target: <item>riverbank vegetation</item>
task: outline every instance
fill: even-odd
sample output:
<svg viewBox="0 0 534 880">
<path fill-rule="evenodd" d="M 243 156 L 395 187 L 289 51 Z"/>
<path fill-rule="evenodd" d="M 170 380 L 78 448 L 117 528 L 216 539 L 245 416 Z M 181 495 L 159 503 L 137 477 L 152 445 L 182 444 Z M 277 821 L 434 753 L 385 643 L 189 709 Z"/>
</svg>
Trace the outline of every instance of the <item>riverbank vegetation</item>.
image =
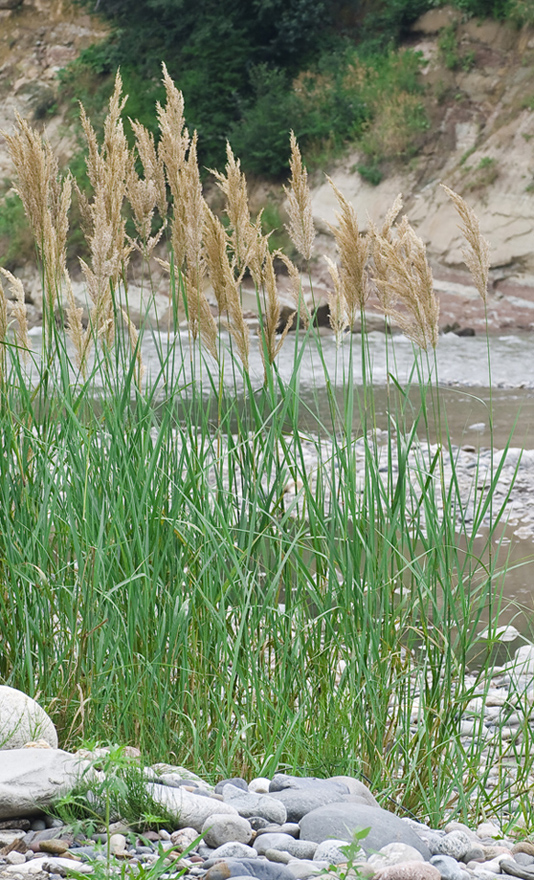
<svg viewBox="0 0 534 880">
<path fill-rule="evenodd" d="M 208 777 L 273 773 L 276 767 L 312 774 L 354 773 L 367 780 L 378 797 L 438 824 L 445 816 L 496 816 L 512 824 L 528 805 L 533 752 L 529 704 L 512 740 L 480 731 L 466 744 L 460 729 L 462 711 L 475 694 L 484 702 L 490 683 L 505 566 L 497 548 L 504 511 L 491 498 L 504 458 L 488 474 L 478 469 L 467 501 L 454 472 L 455 452 L 440 405 L 436 352 L 438 309 L 424 247 L 396 202 L 381 226 L 362 236 L 352 207 L 339 191 L 338 265 L 331 264 L 331 341 L 320 335 L 313 319 L 313 302 L 303 299 L 300 272 L 284 253 L 272 253 L 259 221 L 250 219 L 246 181 L 230 147 L 217 183 L 226 202 L 224 225 L 204 202 L 195 137 L 185 128 L 183 97 L 164 70 L 164 101 L 158 108 L 159 148 L 145 127 L 134 122 L 135 152 L 130 151 L 123 128 L 121 82 L 117 77 L 100 144 L 88 117 L 81 112 L 88 151 L 89 196 L 80 198 L 89 259 L 82 263 L 90 306 L 87 317 L 72 299 L 65 254 L 72 178 L 60 175 L 50 148 L 23 120 L 7 141 L 17 173 L 16 185 L 34 231 L 44 287 L 41 350 L 33 349 L 25 332 L 24 295 L 20 282 L 2 271 L 13 300 L 0 299 L 1 368 L 0 547 L 0 679 L 40 699 L 58 727 L 61 745 L 71 749 L 86 739 L 135 744 L 151 759 L 176 761 Z M 389 321 L 399 323 L 418 351 L 408 387 L 395 378 L 395 338 L 390 339 L 389 422 L 378 432 L 365 304 L 373 286 Z M 148 261 L 157 241 L 167 241 L 169 296 L 168 335 L 133 325 L 128 308 L 128 262 L 134 248 Z M 313 257 L 314 237 L 306 172 L 293 136 L 288 190 L 291 239 L 305 265 Z M 476 219 L 459 197 L 451 193 L 466 239 L 466 258 L 481 296 L 486 297 L 488 258 Z M 299 368 L 311 349 L 317 356 L 328 405 L 318 415 L 299 396 Z M 281 261 L 292 280 L 298 333 L 281 324 L 274 263 Z M 245 277 L 254 281 L 260 315 L 259 336 L 252 336 L 239 298 Z M 485 555 L 475 550 L 475 539 L 489 515 Z M 282 345 L 293 363 L 288 376 L 277 365 Z M 145 373 L 144 346 L 152 347 L 157 366 Z M 215 314 L 204 294 L 209 283 L 219 306 Z M 495 788 L 488 781 L 495 765 L 502 770 Z M 135 237 L 126 235 L 127 214 L 135 225 Z M 361 337 L 346 331 L 360 320 Z M 356 363 L 364 385 L 355 385 Z M 409 385 L 419 390 L 415 407 Z"/>
</svg>

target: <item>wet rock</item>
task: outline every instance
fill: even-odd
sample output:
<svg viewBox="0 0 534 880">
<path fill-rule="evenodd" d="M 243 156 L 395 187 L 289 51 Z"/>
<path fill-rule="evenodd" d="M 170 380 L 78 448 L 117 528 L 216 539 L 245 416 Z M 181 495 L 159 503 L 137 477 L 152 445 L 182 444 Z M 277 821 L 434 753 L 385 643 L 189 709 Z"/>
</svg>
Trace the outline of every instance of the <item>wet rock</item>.
<svg viewBox="0 0 534 880">
<path fill-rule="evenodd" d="M 43 740 L 53 749 L 57 749 L 58 743 L 56 730 L 51 720 L 44 710 L 32 699 L 17 689 L 2 685 L 0 689 L 0 750 L 22 749 L 28 743 Z"/>
</svg>

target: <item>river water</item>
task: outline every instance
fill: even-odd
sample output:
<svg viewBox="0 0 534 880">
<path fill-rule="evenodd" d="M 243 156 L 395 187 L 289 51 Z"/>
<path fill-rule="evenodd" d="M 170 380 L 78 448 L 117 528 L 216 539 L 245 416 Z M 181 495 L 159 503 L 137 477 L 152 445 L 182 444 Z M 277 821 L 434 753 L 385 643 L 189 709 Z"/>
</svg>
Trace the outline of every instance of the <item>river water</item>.
<svg viewBox="0 0 534 880">
<path fill-rule="evenodd" d="M 507 445 L 534 450 L 534 337 L 529 333 L 496 337 L 458 337 L 450 333 L 441 337 L 435 355 L 415 354 L 413 344 L 403 336 L 390 337 L 374 331 L 367 336 L 367 369 L 371 368 L 374 409 L 377 427 L 386 429 L 391 410 L 399 401 L 398 384 L 408 396 L 413 412 L 421 410 L 418 375 L 438 377 L 441 420 L 455 445 L 483 450 L 491 445 L 491 413 L 493 418 L 493 445 L 500 450 Z M 320 432 L 322 424 L 331 425 L 331 404 L 327 392 L 327 376 L 336 399 L 339 412 L 343 413 L 348 379 L 351 375 L 355 391 L 353 429 L 358 432 L 362 394 L 361 337 L 348 334 L 338 347 L 331 333 L 321 339 L 321 355 L 313 342 L 308 342 L 304 348 L 298 374 L 298 395 L 301 402 L 302 428 L 313 433 Z M 534 639 L 534 523 L 531 528 L 505 528 L 502 534 L 502 559 L 508 558 L 508 571 L 504 580 L 505 607 L 498 622 L 513 623 L 523 633 Z M 188 333 L 184 331 L 174 335 L 146 332 L 143 338 L 142 353 L 147 386 L 160 381 L 163 363 L 180 371 L 182 386 L 186 387 L 194 376 L 202 381 L 203 389 L 210 388 L 209 373 L 219 376 L 219 367 L 208 357 L 200 358 L 197 350 L 190 348 Z M 296 349 L 302 342 L 290 333 L 277 359 L 277 369 L 287 383 L 294 372 Z M 253 388 L 260 389 L 263 383 L 263 368 L 257 336 L 251 341 L 250 374 Z M 225 385 L 234 395 L 242 392 L 243 384 L 232 365 L 232 357 L 224 356 L 221 360 Z M 522 496 L 534 497 L 534 465 L 522 472 Z M 37 355 L 40 348 L 40 335 L 34 330 L 34 348 Z M 430 431 L 436 440 L 438 432 L 430 417 Z M 489 380 L 488 355 L 491 366 L 491 390 Z M 230 340 L 223 338 L 223 348 Z"/>
</svg>

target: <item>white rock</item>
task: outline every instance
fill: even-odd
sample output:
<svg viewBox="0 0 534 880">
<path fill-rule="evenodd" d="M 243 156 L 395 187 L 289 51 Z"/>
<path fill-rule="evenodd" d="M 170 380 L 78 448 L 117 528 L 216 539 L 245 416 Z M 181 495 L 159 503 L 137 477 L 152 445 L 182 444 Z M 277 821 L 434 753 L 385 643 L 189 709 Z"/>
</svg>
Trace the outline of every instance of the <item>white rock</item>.
<svg viewBox="0 0 534 880">
<path fill-rule="evenodd" d="M 24 854 L 16 851 L 12 851 L 5 856 L 5 858 L 7 863 L 13 865 L 18 865 L 26 863 L 26 858 Z"/>
<path fill-rule="evenodd" d="M 261 777 L 257 777 L 250 781 L 248 786 L 249 792 L 260 794 L 268 794 L 269 790 L 270 780 L 267 778 Z"/>
<path fill-rule="evenodd" d="M 32 699 L 22 692 L 18 690 L 1 684 L 0 689 L 0 750 L 20 749 L 27 743 L 42 740 L 50 745 L 52 749 L 57 749 L 58 743 L 56 730 L 51 720 L 44 710 Z"/>
<path fill-rule="evenodd" d="M 148 792 L 153 799 L 171 813 L 179 828 L 191 827 L 200 833 L 207 818 L 215 814 L 224 814 L 238 815 L 237 809 L 214 798 L 193 794 L 182 787 L 176 788 L 152 783 L 148 783 L 146 787 Z"/>
<path fill-rule="evenodd" d="M 376 872 L 386 867 L 406 861 L 424 861 L 423 855 L 412 846 L 398 842 L 393 842 L 384 846 L 376 853 L 370 856 L 367 860 Z"/>
<path fill-rule="evenodd" d="M 335 864 L 346 863 L 348 859 L 347 853 L 343 851 L 345 847 L 350 846 L 350 841 L 338 839 L 328 839 L 318 845 L 313 858 L 314 862 L 321 862 L 325 861 L 329 864 Z"/>
<path fill-rule="evenodd" d="M 75 786 L 86 766 L 86 762 L 71 754 L 57 749 L 14 749 L 0 751 L 0 819 L 33 815 L 41 809 L 48 806 L 54 799 L 67 793 Z"/>
<path fill-rule="evenodd" d="M 171 843 L 175 846 L 180 846 L 182 850 L 184 850 L 193 844 L 199 837 L 197 830 L 191 827 L 184 827 L 184 828 L 174 831 L 170 836 Z"/>
<path fill-rule="evenodd" d="M 253 835 L 252 827 L 248 821 L 240 816 L 236 816 L 225 814 L 220 815 L 214 814 L 206 819 L 202 830 L 204 833 L 203 841 L 210 847 L 217 848 L 229 842 L 237 842 L 240 844 L 249 844 Z"/>
<path fill-rule="evenodd" d="M 119 833 L 115 833 L 110 836 L 109 840 L 109 844 L 110 852 L 114 854 L 121 854 L 125 852 L 127 843 L 125 835 Z"/>
<path fill-rule="evenodd" d="M 24 838 L 25 834 L 24 830 L 12 829 L 0 829 L 0 848 L 10 845 L 16 841 Z"/>
<path fill-rule="evenodd" d="M 322 874 L 329 868 L 329 864 L 326 860 L 321 862 L 301 859 L 291 859 L 286 866 L 291 872 L 296 880 L 302 880 L 316 874 Z"/>
</svg>

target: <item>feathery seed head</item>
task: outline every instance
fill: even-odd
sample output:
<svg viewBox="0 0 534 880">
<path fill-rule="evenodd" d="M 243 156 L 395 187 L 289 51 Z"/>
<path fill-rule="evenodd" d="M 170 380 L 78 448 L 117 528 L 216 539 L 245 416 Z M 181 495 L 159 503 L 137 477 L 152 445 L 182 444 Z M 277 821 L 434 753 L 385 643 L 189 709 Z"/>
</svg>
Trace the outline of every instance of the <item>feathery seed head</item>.
<svg viewBox="0 0 534 880">
<path fill-rule="evenodd" d="M 360 235 L 355 209 L 342 194 L 331 179 L 326 177 L 333 189 L 341 209 L 341 213 L 337 214 L 338 228 L 331 227 L 335 237 L 341 263 L 339 274 L 340 294 L 343 298 L 345 305 L 345 314 L 350 326 L 353 326 L 358 316 L 364 308 L 370 293 L 368 283 L 366 266 L 369 255 L 369 238 Z"/>
<path fill-rule="evenodd" d="M 481 235 L 479 220 L 475 213 L 467 204 L 461 196 L 443 184 L 440 185 L 452 200 L 460 217 L 460 229 L 467 245 L 462 252 L 465 262 L 471 274 L 476 287 L 484 303 L 487 303 L 487 293 L 490 263 L 490 246 L 487 240 Z"/>
<path fill-rule="evenodd" d="M 310 190 L 307 181 L 307 171 L 303 165 L 300 151 L 293 130 L 290 135 L 291 154 L 290 163 L 291 174 L 289 187 L 284 186 L 284 190 L 288 199 L 289 224 L 286 228 L 291 239 L 297 250 L 306 260 L 310 260 L 313 253 L 315 234 L 313 219 Z"/>
</svg>

